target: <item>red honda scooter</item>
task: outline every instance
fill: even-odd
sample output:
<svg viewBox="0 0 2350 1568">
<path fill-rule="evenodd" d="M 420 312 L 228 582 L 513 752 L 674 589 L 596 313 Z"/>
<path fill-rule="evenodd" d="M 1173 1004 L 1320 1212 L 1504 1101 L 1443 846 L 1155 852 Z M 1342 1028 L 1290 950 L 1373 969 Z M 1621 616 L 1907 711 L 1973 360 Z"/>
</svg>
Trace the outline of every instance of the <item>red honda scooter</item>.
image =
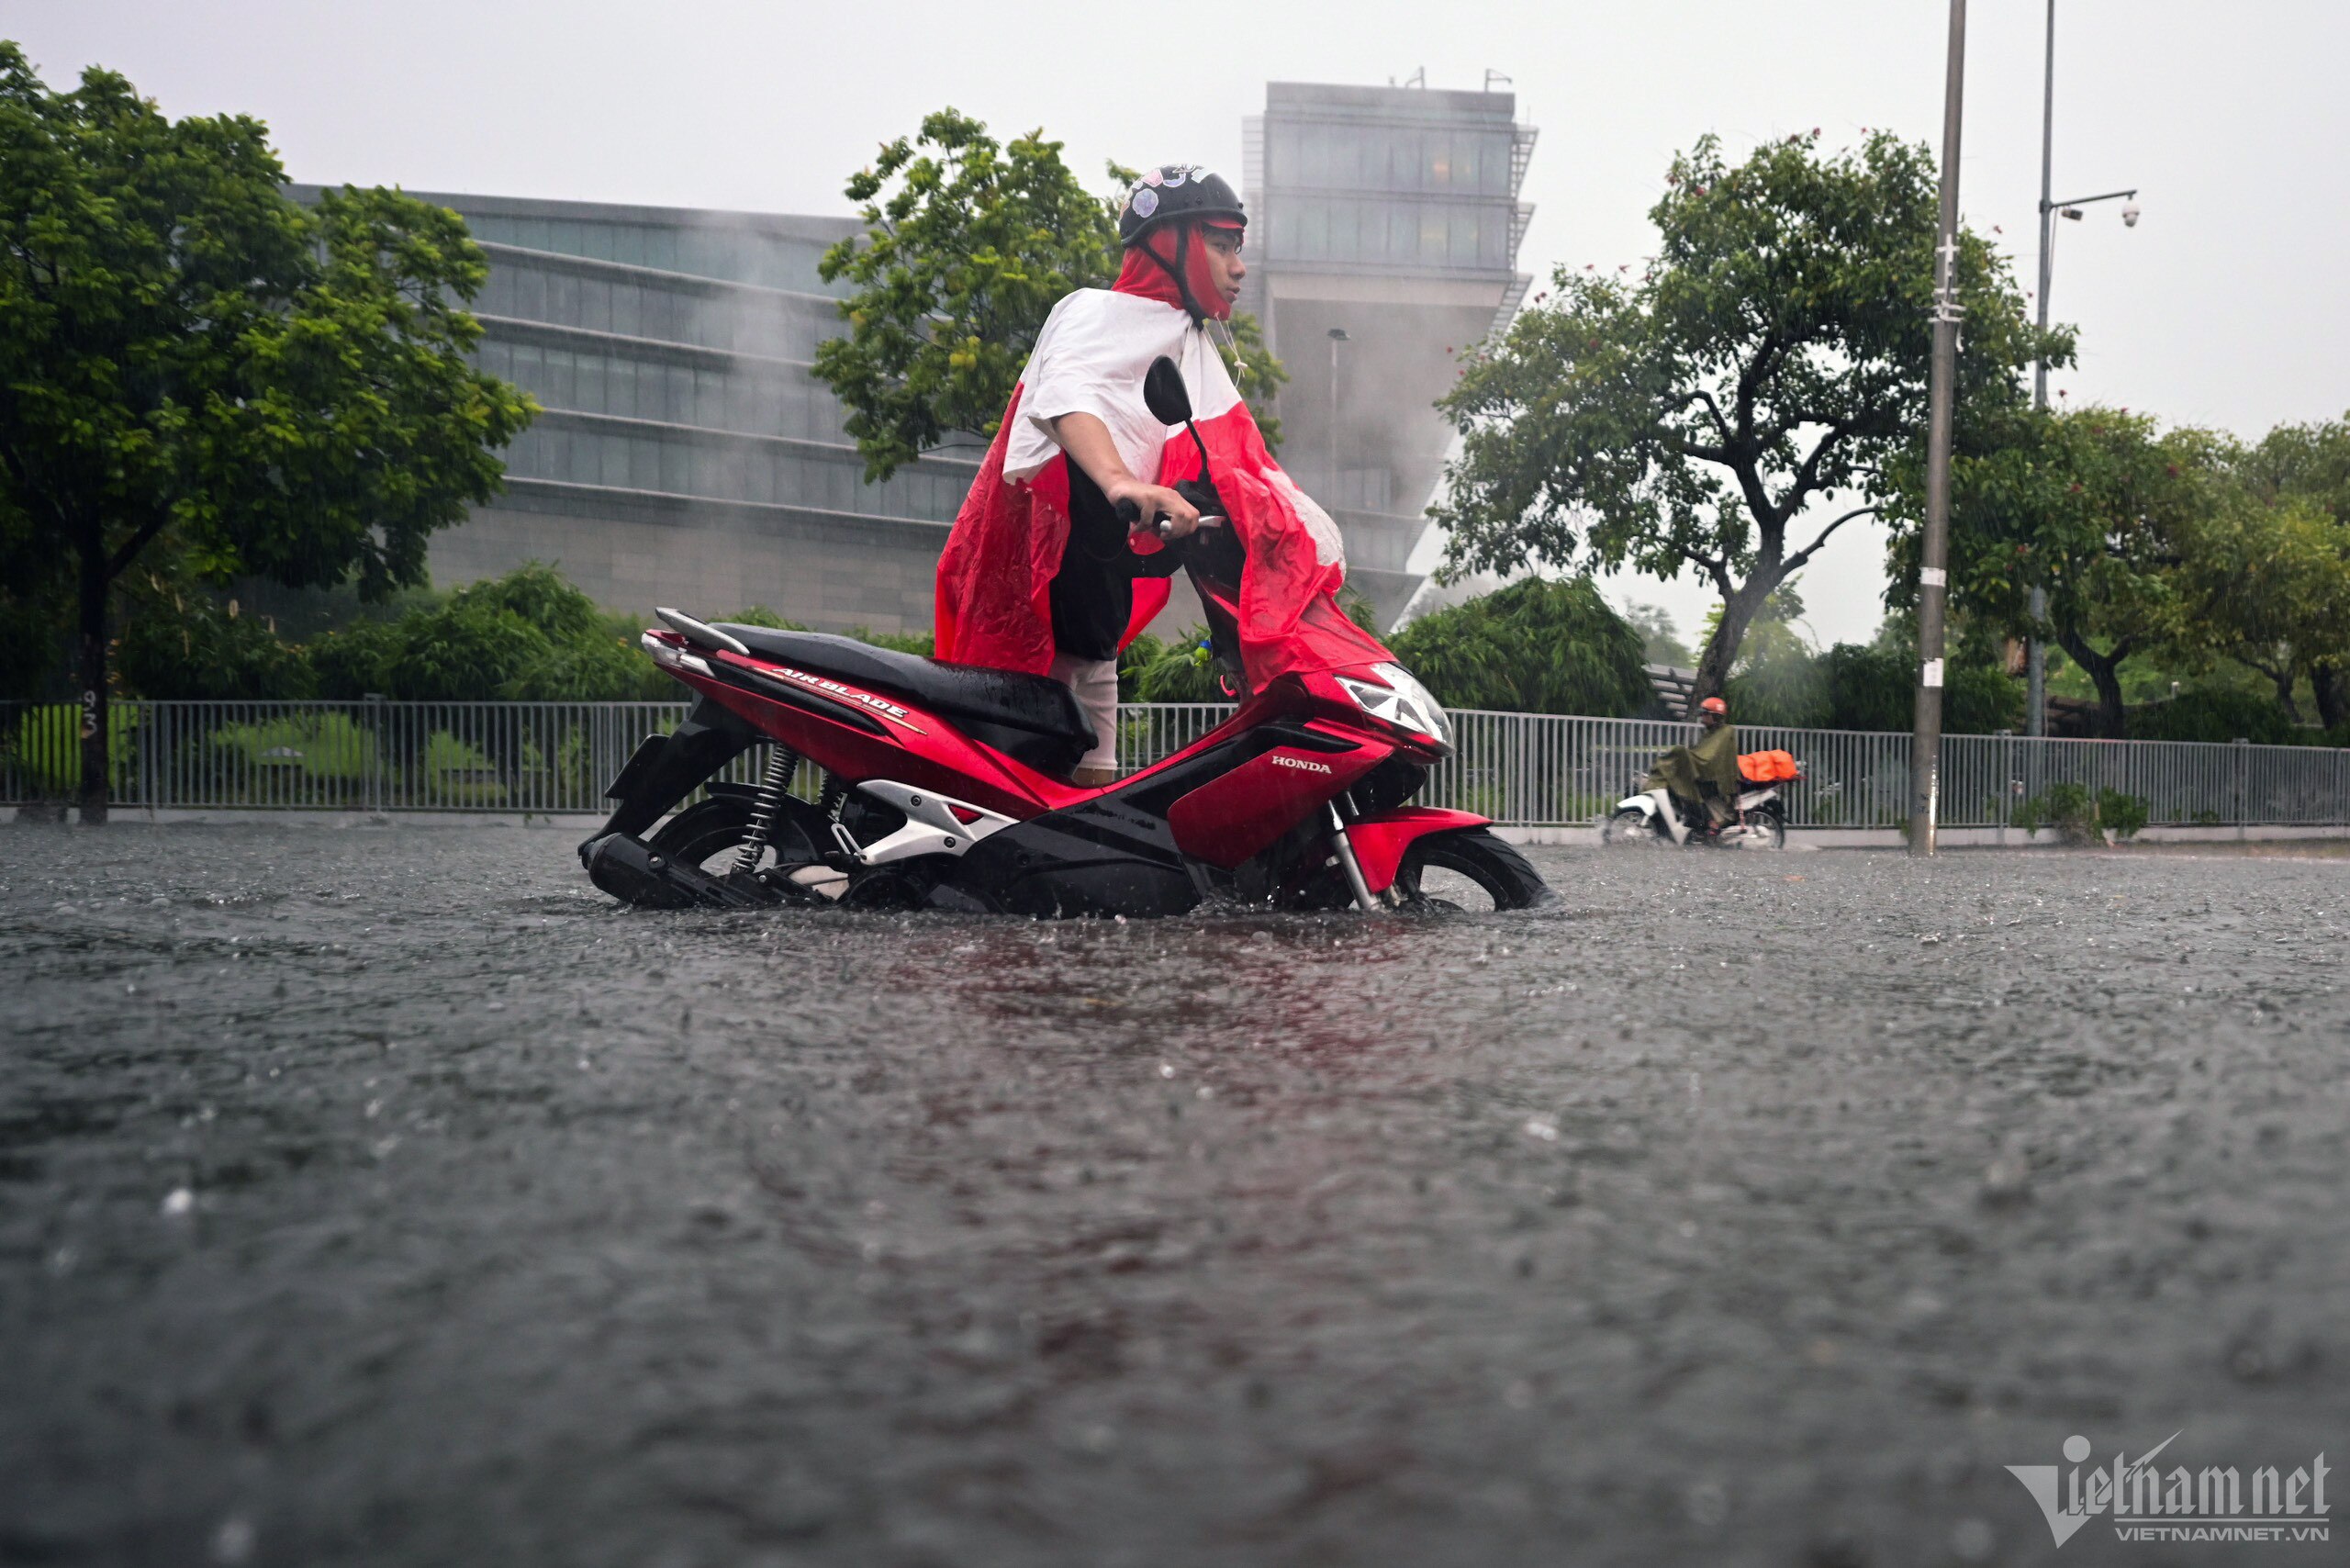
<svg viewBox="0 0 2350 1568">
<path fill-rule="evenodd" d="M 1035 916 L 1169 916 L 1214 899 L 1301 910 L 1356 907 L 1370 913 L 1528 906 L 1552 897 L 1538 873 L 1478 815 L 1404 805 L 1450 746 L 1449 721 L 1423 686 L 1393 662 L 1274 679 L 1200 741 L 1102 790 L 1064 782 L 1094 739 L 1069 689 L 1050 678 L 946 663 L 826 634 L 704 622 L 666 608 L 643 645 L 699 699 L 674 734 L 648 737 L 606 791 L 617 809 L 579 853 L 595 885 L 626 902 L 655 908 L 750 908 L 787 904 L 1006 913 Z M 1205 527 L 1142 560 L 1141 573 L 1187 570 L 1205 611 L 1219 665 L 1237 672 L 1241 548 L 1230 527 Z M 1174 364 L 1160 358 L 1146 380 L 1146 400 L 1164 424 L 1192 426 L 1188 395 Z M 731 784 L 715 777 L 752 745 L 768 748 L 759 785 Z M 1203 480 L 1183 488 L 1205 516 L 1219 510 L 1201 444 Z M 804 758 L 823 778 L 813 803 L 789 792 Z M 668 814 L 699 789 L 706 798 Z"/>
</svg>

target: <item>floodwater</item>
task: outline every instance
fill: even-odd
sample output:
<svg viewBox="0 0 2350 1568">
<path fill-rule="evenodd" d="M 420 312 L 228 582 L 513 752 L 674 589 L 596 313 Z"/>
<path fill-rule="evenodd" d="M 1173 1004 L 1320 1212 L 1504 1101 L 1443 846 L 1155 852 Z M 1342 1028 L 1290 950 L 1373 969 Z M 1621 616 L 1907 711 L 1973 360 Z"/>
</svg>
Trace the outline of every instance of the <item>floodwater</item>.
<svg viewBox="0 0 2350 1568">
<path fill-rule="evenodd" d="M 2066 1437 L 2189 1466 L 2295 1467 L 2350 1450 L 2350 1002 L 2342 991 L 2350 861 L 2114 855 L 1533 853 L 1563 900 L 1538 913 L 1401 923 L 1344 916 L 1061 924 L 931 916 L 643 914 L 610 905 L 546 828 L 0 828 L 0 1562 L 517 1564 L 1910 1564 L 2055 1562 L 2051 1532 L 2007 1465 L 2058 1464 Z M 2065 1545 L 2062 1562 L 2244 1562 L 2246 1547 L 2124 1547 L 2100 1520 Z M 2258 1548 L 2259 1562 L 2317 1562 L 2340 1546 Z"/>
</svg>

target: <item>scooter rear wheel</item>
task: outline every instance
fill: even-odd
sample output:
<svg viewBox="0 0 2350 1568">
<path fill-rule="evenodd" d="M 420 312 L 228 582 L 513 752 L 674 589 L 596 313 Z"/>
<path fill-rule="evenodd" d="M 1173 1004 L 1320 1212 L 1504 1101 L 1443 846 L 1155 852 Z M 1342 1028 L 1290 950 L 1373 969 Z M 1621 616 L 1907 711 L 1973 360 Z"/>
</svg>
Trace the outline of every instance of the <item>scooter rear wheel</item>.
<svg viewBox="0 0 2350 1568">
<path fill-rule="evenodd" d="M 1554 901 L 1555 895 L 1520 852 L 1485 829 L 1474 828 L 1429 835 L 1416 840 L 1407 851 L 1396 875 L 1395 888 L 1405 908 L 1444 913 L 1517 910 Z"/>
<path fill-rule="evenodd" d="M 647 842 L 652 848 L 681 863 L 722 878 L 732 870 L 735 854 L 749 834 L 753 805 L 747 799 L 733 795 L 714 795 L 669 817 Z M 756 869 L 817 863 L 821 849 L 811 834 L 822 819 L 803 801 L 788 798 Z M 838 892 L 846 882 L 835 872 L 823 868 L 832 887 L 804 886 L 803 890 L 811 902 Z"/>
</svg>

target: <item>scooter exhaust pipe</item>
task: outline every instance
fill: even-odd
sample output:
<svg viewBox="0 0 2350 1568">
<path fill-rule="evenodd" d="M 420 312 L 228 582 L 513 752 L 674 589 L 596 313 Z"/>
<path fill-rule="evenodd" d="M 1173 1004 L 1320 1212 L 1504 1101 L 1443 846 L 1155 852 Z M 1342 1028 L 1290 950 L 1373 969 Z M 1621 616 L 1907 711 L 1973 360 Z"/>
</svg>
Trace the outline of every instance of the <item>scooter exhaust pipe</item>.
<svg viewBox="0 0 2350 1568">
<path fill-rule="evenodd" d="M 641 840 L 624 834 L 610 834 L 584 846 L 580 854 L 593 884 L 621 902 L 640 907 L 667 909 L 706 908 L 749 909 L 774 902 L 756 899 L 744 890 L 655 851 Z"/>
</svg>

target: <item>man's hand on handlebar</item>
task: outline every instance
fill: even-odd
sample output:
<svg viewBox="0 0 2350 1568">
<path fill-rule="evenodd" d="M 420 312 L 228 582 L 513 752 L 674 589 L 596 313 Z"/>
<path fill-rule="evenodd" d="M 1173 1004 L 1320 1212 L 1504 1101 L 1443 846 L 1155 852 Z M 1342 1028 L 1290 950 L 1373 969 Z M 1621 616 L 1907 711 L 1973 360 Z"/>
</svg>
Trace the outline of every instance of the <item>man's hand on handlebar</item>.
<svg viewBox="0 0 2350 1568">
<path fill-rule="evenodd" d="M 1125 519 L 1138 531 L 1150 531 L 1155 521 L 1156 532 L 1162 539 L 1174 540 L 1189 537 L 1202 523 L 1201 512 L 1174 488 L 1147 484 L 1130 478 L 1103 488 L 1105 494 Z"/>
</svg>

